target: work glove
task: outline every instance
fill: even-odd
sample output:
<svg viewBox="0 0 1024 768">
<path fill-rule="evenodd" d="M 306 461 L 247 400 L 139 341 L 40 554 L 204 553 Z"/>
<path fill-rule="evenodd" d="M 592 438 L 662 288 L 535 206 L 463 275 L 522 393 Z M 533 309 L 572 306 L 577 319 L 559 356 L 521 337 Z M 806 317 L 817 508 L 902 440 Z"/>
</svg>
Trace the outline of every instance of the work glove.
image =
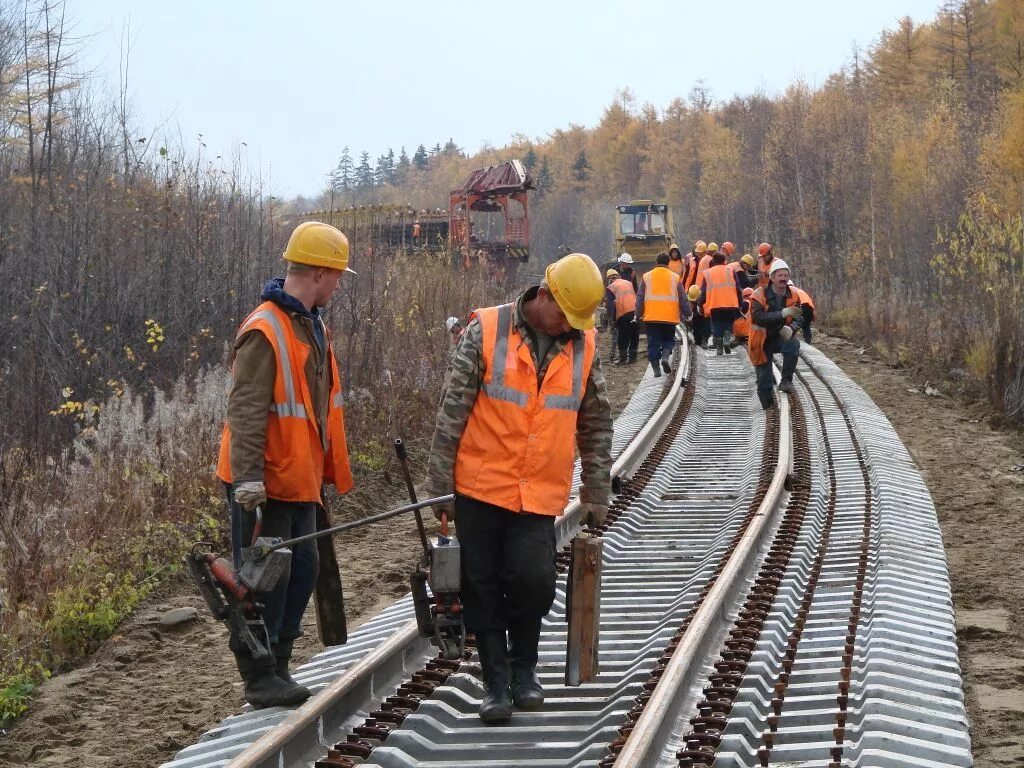
<svg viewBox="0 0 1024 768">
<path fill-rule="evenodd" d="M 789 341 L 793 336 L 794 332 L 792 327 L 786 325 L 781 328 L 779 332 L 780 338 L 784 341 Z"/>
<path fill-rule="evenodd" d="M 247 511 L 252 511 L 257 506 L 265 503 L 267 499 L 265 485 L 263 481 L 245 481 L 236 485 L 234 489 L 234 500 Z"/>
<path fill-rule="evenodd" d="M 607 505 L 590 502 L 583 502 L 581 505 L 580 522 L 582 526 L 587 527 L 587 526 L 596 528 L 602 526 L 605 522 L 609 508 Z"/>
<path fill-rule="evenodd" d="M 783 317 L 787 319 L 795 319 L 802 316 L 802 308 L 799 306 L 788 306 L 783 309 L 782 312 Z"/>
<path fill-rule="evenodd" d="M 434 516 L 440 522 L 442 518 L 442 514 L 446 515 L 449 522 L 454 522 L 455 518 L 454 506 L 453 502 L 447 502 L 445 503 L 436 504 L 432 506 Z"/>
</svg>

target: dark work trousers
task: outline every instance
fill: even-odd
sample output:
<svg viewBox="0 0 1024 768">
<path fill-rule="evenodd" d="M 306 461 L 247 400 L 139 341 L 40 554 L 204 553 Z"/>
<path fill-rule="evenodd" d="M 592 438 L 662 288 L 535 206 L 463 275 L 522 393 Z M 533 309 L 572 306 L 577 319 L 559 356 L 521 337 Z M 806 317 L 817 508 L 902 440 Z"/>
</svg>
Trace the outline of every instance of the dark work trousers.
<svg viewBox="0 0 1024 768">
<path fill-rule="evenodd" d="M 671 357 L 674 349 L 676 324 L 665 322 L 655 322 L 645 321 L 645 325 L 648 345 L 647 350 L 648 361 L 658 362 L 663 357 L 668 361 Z"/>
<path fill-rule="evenodd" d="M 455 498 L 456 529 L 461 551 L 461 595 L 466 628 L 473 633 L 508 631 L 514 635 L 519 631 L 534 636 L 538 635 L 541 622 L 552 606 L 555 595 L 555 545 L 554 516 L 518 513 L 457 494 Z"/>
<path fill-rule="evenodd" d="M 318 567 L 316 543 L 311 540 L 292 547 L 291 568 L 287 578 L 273 591 L 260 594 L 259 599 L 264 605 L 263 617 L 271 642 L 293 640 L 302 635 L 301 622 L 315 586 Z M 261 536 L 288 539 L 316 532 L 316 504 L 311 502 L 287 502 L 269 499 L 263 506 Z M 255 511 L 249 512 L 233 501 L 228 490 L 231 513 L 232 547 L 236 571 L 241 565 L 241 549 L 250 545 L 256 520 Z M 232 650 L 240 650 L 245 646 L 233 635 L 228 642 Z"/>
<path fill-rule="evenodd" d="M 712 336 L 717 337 L 722 337 L 731 331 L 733 322 L 739 316 L 739 310 L 734 308 L 716 308 L 711 310 L 711 314 L 710 323 Z"/>
<path fill-rule="evenodd" d="M 639 331 L 638 324 L 634 321 L 635 313 L 631 311 L 616 320 L 615 325 L 617 332 L 619 361 L 636 361 L 639 341 Z"/>
<path fill-rule="evenodd" d="M 694 342 L 697 347 L 701 347 L 705 345 L 710 335 L 711 330 L 710 325 L 710 319 L 702 315 L 695 312 L 693 316 L 693 322 L 692 326 L 693 332 Z"/>
<path fill-rule="evenodd" d="M 802 330 L 804 342 L 808 344 L 812 344 L 812 334 L 811 325 L 814 318 L 814 309 L 806 304 L 802 304 Z"/>
<path fill-rule="evenodd" d="M 784 341 L 777 335 L 766 340 L 764 348 L 767 360 L 764 364 L 755 366 L 758 397 L 763 408 L 769 408 L 773 402 L 774 380 L 772 369 L 772 359 L 774 354 L 782 354 L 783 360 L 781 375 L 782 381 L 792 381 L 797 365 L 799 354 L 799 342 L 795 335 L 788 341 Z"/>
</svg>

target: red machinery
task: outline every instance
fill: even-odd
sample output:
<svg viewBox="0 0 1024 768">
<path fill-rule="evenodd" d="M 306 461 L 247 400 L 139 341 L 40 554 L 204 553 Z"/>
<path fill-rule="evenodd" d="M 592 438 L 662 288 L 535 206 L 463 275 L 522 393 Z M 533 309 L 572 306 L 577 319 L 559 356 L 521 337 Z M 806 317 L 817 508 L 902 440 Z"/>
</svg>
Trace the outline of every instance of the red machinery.
<svg viewBox="0 0 1024 768">
<path fill-rule="evenodd" d="M 473 257 L 504 257 L 524 262 L 529 258 L 528 190 L 533 188 L 532 180 L 519 160 L 512 160 L 498 165 L 475 170 L 462 188 L 451 191 L 449 209 L 449 244 L 453 252 L 462 252 L 467 262 Z M 484 215 L 474 217 L 473 213 Z"/>
</svg>

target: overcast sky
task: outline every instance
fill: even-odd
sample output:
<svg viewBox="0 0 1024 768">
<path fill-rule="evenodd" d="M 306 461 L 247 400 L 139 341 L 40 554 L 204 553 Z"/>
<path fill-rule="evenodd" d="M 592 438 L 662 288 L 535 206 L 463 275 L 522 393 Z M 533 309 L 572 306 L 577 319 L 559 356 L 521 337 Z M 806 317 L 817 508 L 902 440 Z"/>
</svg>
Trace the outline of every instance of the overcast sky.
<svg viewBox="0 0 1024 768">
<path fill-rule="evenodd" d="M 718 100 L 762 89 L 775 94 L 799 76 L 816 85 L 850 59 L 853 46 L 867 47 L 905 14 L 920 22 L 933 18 L 940 0 L 659 0 L 602 2 L 598 0 L 521 0 L 487 3 L 469 0 L 360 0 L 68 0 L 69 12 L 83 41 L 82 63 L 116 93 L 122 34 L 130 28 L 129 92 L 142 136 L 166 121 L 190 141 L 201 132 L 211 154 L 225 153 L 245 141 L 251 162 L 271 171 L 276 195 L 316 194 L 346 144 L 355 156 L 365 148 L 373 158 L 387 150 L 446 141 L 450 137 L 470 153 L 485 143 L 501 146 L 516 132 L 539 138 L 571 123 L 594 126 L 618 89 L 629 86 L 639 100 L 663 108 L 703 78 Z"/>
</svg>

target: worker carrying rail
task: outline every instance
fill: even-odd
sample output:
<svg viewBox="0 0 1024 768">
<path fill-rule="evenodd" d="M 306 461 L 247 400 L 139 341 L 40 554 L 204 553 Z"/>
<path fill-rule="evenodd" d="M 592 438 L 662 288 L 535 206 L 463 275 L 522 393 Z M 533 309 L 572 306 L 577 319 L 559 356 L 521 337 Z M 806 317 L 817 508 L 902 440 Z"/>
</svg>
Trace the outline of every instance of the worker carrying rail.
<svg viewBox="0 0 1024 768">
<path fill-rule="evenodd" d="M 334 484 L 340 494 L 353 488 L 345 436 L 340 378 L 329 335 L 320 311 L 332 298 L 349 263 L 349 243 L 342 231 L 321 222 L 305 222 L 294 228 L 283 256 L 287 264 L 286 278 L 267 281 L 259 305 L 239 327 L 232 352 L 232 381 L 216 474 L 225 484 L 231 511 L 232 545 L 236 569 L 240 566 L 241 550 L 260 536 L 287 539 L 315 532 L 323 484 Z M 318 566 L 316 543 L 307 541 L 293 547 L 289 574 L 274 589 L 261 595 L 264 624 L 273 654 L 258 659 L 234 629 L 228 639 L 245 686 L 244 698 L 255 707 L 288 706 L 305 702 L 311 692 L 290 677 L 288 666 L 294 640 L 302 634 L 301 621 L 314 589 Z"/>
<path fill-rule="evenodd" d="M 779 389 L 783 392 L 793 392 L 792 380 L 796 370 L 799 354 L 799 342 L 794 333 L 802 328 L 803 316 L 799 295 L 789 287 L 790 270 L 787 263 L 776 257 L 771 263 L 768 284 L 753 291 L 749 298 L 750 306 L 750 324 L 748 344 L 749 359 L 755 368 L 758 396 L 763 409 L 767 410 L 774 405 L 774 378 L 772 368 L 772 356 L 781 352 L 783 359 Z"/>
<path fill-rule="evenodd" d="M 606 294 L 600 271 L 588 256 L 573 252 L 547 267 L 542 284 L 529 288 L 512 303 L 475 311 L 456 353 L 453 370 L 439 410 L 428 464 L 427 487 L 431 497 L 456 493 L 453 506 L 434 509 L 454 517 L 461 549 L 461 593 L 466 629 L 475 634 L 485 691 L 478 715 L 488 724 L 509 720 L 513 707 L 532 711 L 543 705 L 544 693 L 536 674 L 541 623 L 555 598 L 555 532 L 553 522 L 568 503 L 577 444 L 582 463 L 581 524 L 597 527 L 603 524 L 609 507 L 612 430 L 611 410 L 596 344 L 593 314 Z"/>
</svg>

